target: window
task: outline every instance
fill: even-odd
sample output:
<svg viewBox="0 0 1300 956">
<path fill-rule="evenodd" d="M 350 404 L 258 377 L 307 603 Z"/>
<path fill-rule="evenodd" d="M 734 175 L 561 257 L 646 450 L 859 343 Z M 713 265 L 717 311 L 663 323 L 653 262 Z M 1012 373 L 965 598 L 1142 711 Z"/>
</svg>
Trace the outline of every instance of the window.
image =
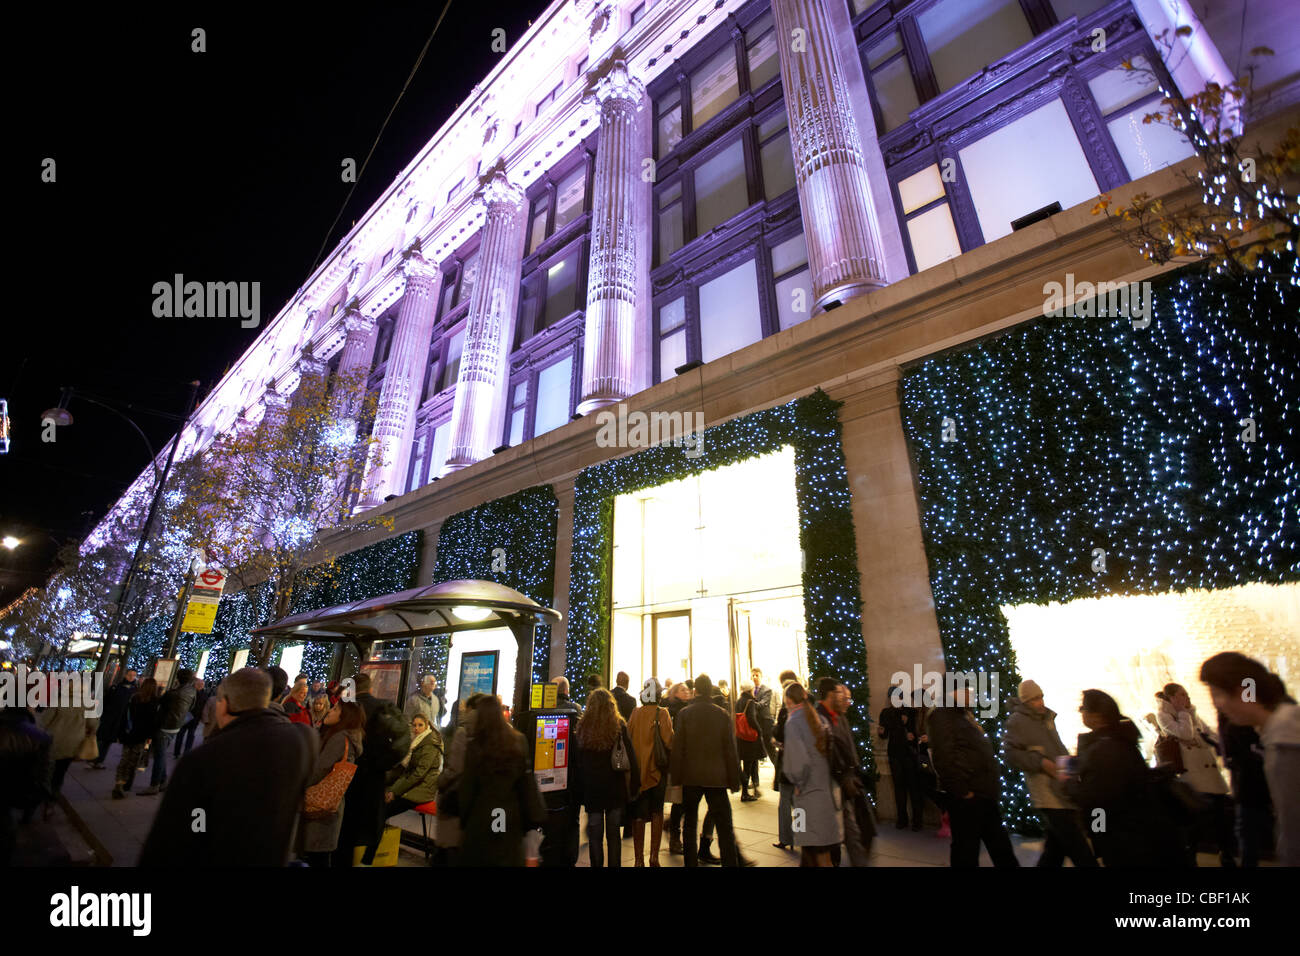
<svg viewBox="0 0 1300 956">
<path fill-rule="evenodd" d="M 907 120 L 909 115 L 920 103 L 899 31 L 895 28 L 868 50 L 865 56 L 865 64 L 874 96 L 874 103 L 879 131 L 883 133 L 895 128 Z"/>
<path fill-rule="evenodd" d="M 813 299 L 806 244 L 803 234 L 799 233 L 771 249 L 771 259 L 779 327 L 783 330 L 803 321 L 811 315 Z"/>
<path fill-rule="evenodd" d="M 756 263 L 752 259 L 702 285 L 699 291 L 701 326 L 701 360 L 706 363 L 737 350 L 762 338 Z"/>
<path fill-rule="evenodd" d="M 1056 13 L 1058 21 L 1063 22 L 1071 17 L 1077 16 L 1081 19 L 1106 5 L 1110 0 L 1051 0 L 1051 5 Z"/>
<path fill-rule="evenodd" d="M 386 265 L 392 258 L 394 254 L 394 250 L 390 250 L 381 258 L 381 268 Z"/>
<path fill-rule="evenodd" d="M 643 1 L 632 10 L 630 21 L 630 26 L 634 26 L 643 19 L 647 11 L 647 4 Z"/>
<path fill-rule="evenodd" d="M 450 420 L 444 420 L 435 427 L 424 427 L 420 429 L 413 443 L 408 481 L 407 491 L 413 491 L 427 484 L 434 478 L 439 476 L 447 457 L 450 429 Z"/>
<path fill-rule="evenodd" d="M 530 211 L 526 255 L 534 254 L 549 237 L 560 232 L 585 212 L 586 204 L 587 163 L 585 158 L 574 168 L 559 176 L 558 180 L 549 180 L 536 188 L 540 190 L 534 194 Z"/>
<path fill-rule="evenodd" d="M 585 163 L 559 181 L 556 187 L 556 205 L 555 220 L 552 232 L 557 232 L 561 230 L 583 212 L 585 195 L 586 177 Z"/>
<path fill-rule="evenodd" d="M 520 134 L 522 128 L 523 122 L 522 120 L 516 122 L 514 129 L 514 137 L 517 138 Z"/>
<path fill-rule="evenodd" d="M 737 139 L 696 169 L 694 175 L 696 203 L 696 235 L 703 235 L 749 206 L 743 144 Z"/>
<path fill-rule="evenodd" d="M 548 108 L 556 99 L 563 86 L 562 82 L 558 84 L 538 102 L 534 112 L 534 116 L 540 116 L 544 110 Z"/>
<path fill-rule="evenodd" d="M 779 75 L 779 61 L 776 36 L 772 14 L 767 12 L 746 30 L 746 57 L 749 73 L 749 84 L 751 91 L 759 89 L 774 78 Z"/>
<path fill-rule="evenodd" d="M 675 375 L 675 369 L 687 363 L 686 316 L 685 297 L 678 297 L 662 306 L 658 312 L 659 332 L 659 342 L 658 357 L 660 371 L 659 380 L 662 381 Z"/>
<path fill-rule="evenodd" d="M 408 210 L 408 214 L 406 218 L 406 223 L 410 223 L 415 216 L 418 210 L 418 204 L 412 204 Z"/>
<path fill-rule="evenodd" d="M 682 181 L 677 182 L 661 190 L 657 197 L 659 238 L 658 253 L 658 263 L 666 263 L 673 253 L 683 246 L 684 240 L 684 232 L 682 194 Z"/>
<path fill-rule="evenodd" d="M 581 79 L 586 72 L 589 64 L 589 57 L 585 54 L 578 63 L 575 74 L 575 79 Z"/>
<path fill-rule="evenodd" d="M 438 391 L 442 391 L 455 385 L 458 379 L 459 368 L 463 351 L 465 330 L 462 328 L 447 340 L 446 355 L 439 380 Z"/>
<path fill-rule="evenodd" d="M 662 101 L 656 103 L 656 158 L 662 158 L 673 150 L 683 137 L 681 99 L 679 88 L 675 87 Z"/>
<path fill-rule="evenodd" d="M 332 318 L 334 316 L 338 313 L 342 305 L 342 298 L 339 298 L 331 304 L 328 315 Z"/>
<path fill-rule="evenodd" d="M 452 256 L 444 266 L 437 319 L 441 322 L 446 319 L 459 309 L 467 307 L 478 272 L 479 249 L 466 246 Z M 452 321 L 460 321 L 458 317 Z"/>
<path fill-rule="evenodd" d="M 698 129 L 735 99 L 739 93 L 735 51 L 729 44 L 722 49 L 691 74 L 690 81 L 692 112 L 692 129 Z"/>
<path fill-rule="evenodd" d="M 527 380 L 514 385 L 509 422 L 509 433 L 507 443 L 512 446 L 517 445 L 523 440 L 527 406 Z"/>
<path fill-rule="evenodd" d="M 407 488 L 408 492 L 413 491 L 422 486 L 425 472 L 426 456 L 429 437 L 428 432 L 421 432 L 415 439 L 411 456 L 411 462 Z"/>
<path fill-rule="evenodd" d="M 993 132 L 957 152 L 985 242 L 1010 234 L 1012 221 L 1055 201 L 1064 209 L 1096 196 L 1100 191 L 1062 102 L 1055 100 Z M 1052 144 L 1050 161 L 1045 163 L 1042 147 L 1046 143 Z"/>
<path fill-rule="evenodd" d="M 575 249 L 567 256 L 545 270 L 546 280 L 544 310 L 536 331 L 549 327 L 569 315 L 579 307 L 576 300 L 576 295 L 578 284 L 578 250 Z"/>
<path fill-rule="evenodd" d="M 458 306 L 469 301 L 475 283 L 477 279 L 479 268 L 479 253 L 477 249 L 465 262 L 461 269 L 455 299 L 455 305 Z"/>
<path fill-rule="evenodd" d="M 536 250 L 547 236 L 547 227 L 549 212 L 550 200 L 549 191 L 538 197 L 533 204 L 530 218 L 528 246 L 525 253 L 530 253 Z"/>
<path fill-rule="evenodd" d="M 916 21 L 930 59 L 939 92 L 947 90 L 969 77 L 982 71 L 984 67 L 1031 40 L 1033 35 L 1019 0 L 942 0 L 917 15 Z"/>
<path fill-rule="evenodd" d="M 465 181 L 463 177 L 453 185 L 448 192 L 447 197 L 447 201 L 450 202 L 452 198 L 461 188 L 464 184 Z"/>
<path fill-rule="evenodd" d="M 960 254 L 962 250 L 952 218 L 938 164 L 934 164 L 899 182 L 897 188 L 901 208 L 903 213 L 917 271 L 922 271 L 931 266 Z"/>
<path fill-rule="evenodd" d="M 534 437 L 559 427 L 570 420 L 573 359 L 571 355 L 541 370 L 537 379 L 537 403 L 533 433 Z"/>
<path fill-rule="evenodd" d="M 788 128 L 788 117 L 786 111 L 782 108 L 760 124 L 758 130 L 760 161 L 765 199 L 774 200 L 796 186 L 794 164 Z"/>
<path fill-rule="evenodd" d="M 1193 153 L 1190 143 L 1178 132 L 1165 123 L 1143 124 L 1143 116 L 1158 110 L 1160 96 L 1159 87 L 1149 76 L 1139 71 L 1151 69 L 1146 57 L 1136 56 L 1132 61 L 1136 70 L 1112 69 L 1095 76 L 1088 84 L 1129 176 L 1135 179 L 1188 157 Z"/>
</svg>

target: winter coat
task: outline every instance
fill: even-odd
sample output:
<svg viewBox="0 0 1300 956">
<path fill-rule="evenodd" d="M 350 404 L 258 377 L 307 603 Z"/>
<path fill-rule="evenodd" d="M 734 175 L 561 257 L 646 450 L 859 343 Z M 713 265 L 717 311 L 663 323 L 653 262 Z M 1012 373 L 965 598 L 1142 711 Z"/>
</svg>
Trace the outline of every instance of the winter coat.
<svg viewBox="0 0 1300 956">
<path fill-rule="evenodd" d="M 666 708 L 647 705 L 634 711 L 631 719 L 628 723 L 628 731 L 640 770 L 640 791 L 653 790 L 663 777 L 654 759 L 653 734 L 658 731 L 668 751 L 672 750 L 674 733 L 670 715 Z"/>
<path fill-rule="evenodd" d="M 592 749 L 585 746 L 575 737 L 571 746 L 572 765 L 570 786 L 580 803 L 590 812 L 602 812 L 622 808 L 638 795 L 641 773 L 636 754 L 625 725 L 620 722 L 619 733 L 631 765 L 631 771 L 615 771 L 612 765 L 613 746 L 602 749 Z"/>
<path fill-rule="evenodd" d="M 118 741 L 125 728 L 129 701 L 138 688 L 138 682 L 127 682 L 123 681 L 110 688 L 105 695 L 105 700 L 101 717 L 101 728 L 107 736 L 103 738 L 110 742 Z"/>
<path fill-rule="evenodd" d="M 617 710 L 625 722 L 629 720 L 637 706 L 638 702 L 636 698 L 630 694 L 627 690 L 619 686 L 616 686 L 611 693 L 615 700 Z"/>
<path fill-rule="evenodd" d="M 310 788 L 327 777 L 335 765 L 346 756 L 354 765 L 363 748 L 362 733 L 355 729 L 335 733 L 323 744 L 315 759 L 315 764 L 305 786 Z M 331 852 L 337 849 L 346 799 L 340 801 L 337 812 L 329 817 L 318 819 L 302 818 L 299 825 L 299 849 L 303 852 Z"/>
<path fill-rule="evenodd" d="M 1230 789 L 1234 803 L 1271 812 L 1271 801 L 1263 763 L 1264 749 L 1255 727 L 1234 724 L 1220 713 L 1218 724 L 1219 737 L 1224 751 L 1224 766 L 1229 772 Z"/>
<path fill-rule="evenodd" d="M 1287 702 L 1277 707 L 1260 730 L 1260 739 L 1264 747 L 1264 768 L 1276 815 L 1277 825 L 1277 859 L 1282 866 L 1300 866 L 1300 706 Z"/>
<path fill-rule="evenodd" d="M 37 722 L 52 738 L 51 759 L 55 761 L 74 758 L 85 737 L 96 730 L 98 726 L 98 718 L 87 718 L 85 708 L 81 706 L 48 707 L 39 714 Z"/>
<path fill-rule="evenodd" d="M 27 809 L 50 797 L 52 768 L 51 750 L 52 738 L 36 724 L 29 711 L 24 708 L 9 707 L 0 709 L 0 812 L 8 812 L 8 808 Z M 0 866 L 8 862 L 0 860 Z"/>
<path fill-rule="evenodd" d="M 828 759 L 818 749 L 803 708 L 788 715 L 784 733 L 783 773 L 795 786 L 793 801 L 795 810 L 803 813 L 803 826 L 794 829 L 794 841 L 797 846 L 835 846 L 843 841 L 843 828 L 839 805 L 839 788 L 832 778 Z M 823 732 L 829 737 L 833 731 L 818 714 Z"/>
<path fill-rule="evenodd" d="M 931 758 L 943 790 L 955 798 L 964 798 L 968 793 L 994 800 L 1000 799 L 1000 780 L 992 743 L 969 709 L 956 707 L 938 707 L 929 717 L 928 730 Z"/>
<path fill-rule="evenodd" d="M 670 764 L 670 782 L 677 785 L 712 788 L 725 788 L 733 792 L 740 790 L 739 761 L 733 717 L 725 710 L 706 700 L 697 698 L 682 708 L 677 718 Z"/>
<path fill-rule="evenodd" d="M 1152 789 L 1152 772 L 1141 755 L 1136 727 L 1126 719 L 1118 724 L 1078 736 L 1078 773 L 1065 782 L 1064 791 L 1082 812 L 1096 851 L 1106 867 L 1177 866 L 1184 862 L 1185 856 L 1180 833 L 1155 800 Z M 1104 823 L 1104 827 L 1094 826 L 1093 822 Z"/>
<path fill-rule="evenodd" d="M 1073 809 L 1073 805 L 1066 796 L 1063 785 L 1055 773 L 1047 773 L 1041 765 L 1044 758 L 1053 761 L 1070 753 L 1062 742 L 1055 727 L 1056 712 L 1048 709 L 1041 713 L 1017 699 L 1012 699 L 1012 712 L 1007 721 L 1005 733 L 1005 751 L 1008 763 L 1024 772 L 1029 789 L 1032 805 L 1037 809 Z"/>
<path fill-rule="evenodd" d="M 917 762 L 920 733 L 916 708 L 908 706 L 897 707 L 891 706 L 886 707 L 880 712 L 877 732 L 880 737 L 885 739 L 888 759 L 893 762 L 908 761 Z M 908 733 L 912 734 L 912 740 L 907 739 Z"/>
<path fill-rule="evenodd" d="M 162 698 L 159 711 L 159 732 L 179 731 L 184 724 L 193 706 L 197 692 L 192 680 L 167 692 Z"/>
<path fill-rule="evenodd" d="M 239 716 L 200 747 L 181 758 L 170 779 L 141 854 L 139 865 L 189 868 L 219 866 L 285 866 L 288 861 L 306 786 L 317 760 L 318 744 L 314 730 L 290 722 L 284 715 L 267 709 Z M 194 809 L 203 808 L 205 825 L 201 830 L 194 827 Z"/>
<path fill-rule="evenodd" d="M 147 702 L 137 695 L 132 697 L 128 705 L 127 727 L 120 738 L 125 746 L 138 746 L 152 739 L 158 731 L 160 698 L 156 696 Z"/>
<path fill-rule="evenodd" d="M 444 757 L 444 747 L 441 735 L 437 729 L 431 727 L 428 733 L 410 753 L 407 766 L 398 765 L 388 772 L 386 779 L 387 790 L 397 798 L 402 798 L 419 805 L 434 800 L 438 790 L 438 779 L 442 769 Z"/>
<path fill-rule="evenodd" d="M 455 735 L 446 751 L 443 769 L 437 781 L 437 797 L 438 809 L 435 842 L 438 847 L 459 847 L 461 838 L 459 811 L 459 783 L 464 771 L 466 750 L 469 738 L 473 735 L 477 714 L 470 713 L 461 732 Z"/>
<path fill-rule="evenodd" d="M 526 831 L 543 826 L 546 815 L 536 784 L 528 767 L 527 746 L 524 736 L 511 729 L 509 744 L 512 750 L 504 762 L 488 764 L 472 742 L 466 748 L 464 770 L 458 783 L 460 811 L 461 841 L 457 865 L 469 867 L 519 867 L 525 864 L 523 837 Z M 499 815 L 498 810 L 504 810 L 504 819 Z"/>
<path fill-rule="evenodd" d="M 430 727 L 437 727 L 441 703 L 437 696 L 426 697 L 417 691 L 408 697 L 402 712 L 409 724 L 416 716 L 423 716 Z"/>
<path fill-rule="evenodd" d="M 764 743 L 764 727 L 759 714 L 760 709 L 751 692 L 743 692 L 737 701 L 735 709 L 736 714 L 744 714 L 751 728 L 757 732 L 758 736 L 754 741 L 745 740 L 737 734 L 736 743 L 739 759 L 761 760 L 766 754 Z"/>
<path fill-rule="evenodd" d="M 1197 715 L 1190 711 L 1175 712 L 1172 703 L 1162 700 L 1156 713 L 1157 723 L 1162 734 L 1178 738 L 1185 771 L 1178 778 L 1197 792 L 1208 794 L 1228 794 L 1228 788 L 1217 762 L 1214 747 L 1203 738 L 1202 733 L 1218 744 L 1217 734 Z"/>
</svg>

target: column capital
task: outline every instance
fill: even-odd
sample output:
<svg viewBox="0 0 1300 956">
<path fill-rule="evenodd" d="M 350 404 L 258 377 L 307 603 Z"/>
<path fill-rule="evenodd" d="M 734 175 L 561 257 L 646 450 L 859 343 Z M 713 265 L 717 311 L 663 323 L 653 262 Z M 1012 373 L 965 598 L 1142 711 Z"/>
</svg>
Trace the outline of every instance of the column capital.
<svg viewBox="0 0 1300 956">
<path fill-rule="evenodd" d="M 417 252 L 412 252 L 403 259 L 400 268 L 401 272 L 407 280 L 415 279 L 434 280 L 438 274 L 438 268 L 436 264 L 431 263 Z"/>
<path fill-rule="evenodd" d="M 345 312 L 343 318 L 343 325 L 347 336 L 362 335 L 367 335 L 376 327 L 376 320 L 372 317 L 365 314 L 352 305 Z"/>
<path fill-rule="evenodd" d="M 326 362 L 312 353 L 309 348 L 304 348 L 295 362 L 295 369 L 299 375 L 300 379 L 309 376 L 322 374 L 327 366 Z"/>
<path fill-rule="evenodd" d="M 522 205 L 524 197 L 524 189 L 510 182 L 503 164 L 499 164 L 481 180 L 480 188 L 475 195 L 475 201 L 484 205 L 491 211 L 496 207 L 512 212 L 517 211 Z"/>
<path fill-rule="evenodd" d="M 626 60 L 621 56 L 614 56 L 603 65 L 600 74 L 594 85 L 593 97 L 602 107 L 608 104 L 628 104 L 639 111 L 644 104 L 645 84 L 629 72 Z"/>
</svg>

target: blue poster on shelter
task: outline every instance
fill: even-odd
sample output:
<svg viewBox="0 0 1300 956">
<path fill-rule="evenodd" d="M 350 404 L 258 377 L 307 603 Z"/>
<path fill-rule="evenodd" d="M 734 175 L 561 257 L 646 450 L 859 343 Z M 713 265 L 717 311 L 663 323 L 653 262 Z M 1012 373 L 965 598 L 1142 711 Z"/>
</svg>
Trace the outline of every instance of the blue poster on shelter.
<svg viewBox="0 0 1300 956">
<path fill-rule="evenodd" d="M 496 694 L 498 651 L 463 654 L 461 659 L 458 695 L 460 699 L 466 700 L 475 693 Z"/>
</svg>

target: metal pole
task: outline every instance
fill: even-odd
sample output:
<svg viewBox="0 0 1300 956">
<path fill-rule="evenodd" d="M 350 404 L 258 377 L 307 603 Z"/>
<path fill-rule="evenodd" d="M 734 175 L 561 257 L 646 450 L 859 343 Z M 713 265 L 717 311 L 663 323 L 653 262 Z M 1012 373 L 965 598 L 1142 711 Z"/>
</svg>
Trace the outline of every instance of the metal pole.
<svg viewBox="0 0 1300 956">
<path fill-rule="evenodd" d="M 192 562 L 182 590 L 176 611 L 169 629 L 168 640 L 163 654 L 163 658 L 171 658 L 174 654 L 180 630 L 189 600 L 196 578 L 194 567 Z"/>
<path fill-rule="evenodd" d="M 178 431 L 172 442 L 167 461 L 156 487 L 145 522 L 130 564 L 121 584 L 121 594 L 96 667 L 97 671 L 102 672 L 106 669 L 114 638 L 121 618 L 122 606 L 128 599 L 142 550 L 149 537 L 155 514 L 186 425 L 196 403 L 200 384 L 197 380 L 191 383 L 191 393 L 186 412 L 186 420 Z M 120 668 L 119 673 L 124 675 L 125 670 Z"/>
</svg>

